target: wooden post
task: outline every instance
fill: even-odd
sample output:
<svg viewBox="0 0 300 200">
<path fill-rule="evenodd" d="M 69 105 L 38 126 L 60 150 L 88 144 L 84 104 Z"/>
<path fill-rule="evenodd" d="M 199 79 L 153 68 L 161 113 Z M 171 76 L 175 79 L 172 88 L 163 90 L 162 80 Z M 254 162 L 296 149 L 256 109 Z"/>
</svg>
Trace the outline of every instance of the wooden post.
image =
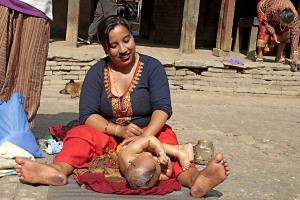
<svg viewBox="0 0 300 200">
<path fill-rule="evenodd" d="M 232 32 L 234 15 L 235 5 L 235 0 L 226 0 L 225 5 L 224 15 L 223 22 L 223 27 L 221 39 L 221 49 L 225 51 L 231 51 L 232 41 Z"/>
<path fill-rule="evenodd" d="M 216 48 L 220 49 L 221 47 L 221 39 L 223 27 L 224 11 L 225 4 L 226 0 L 222 0 L 221 4 L 219 17 L 218 28 L 217 36 L 216 41 Z"/>
<path fill-rule="evenodd" d="M 79 22 L 79 16 L 80 4 L 80 0 L 68 0 L 68 11 L 67 22 L 66 41 L 67 45 L 73 47 L 77 47 L 78 30 Z"/>
<path fill-rule="evenodd" d="M 200 5 L 200 0 L 185 0 L 184 6 L 183 17 L 181 34 L 180 45 L 179 51 L 182 53 L 193 53 L 195 52 L 196 34 Z"/>
</svg>

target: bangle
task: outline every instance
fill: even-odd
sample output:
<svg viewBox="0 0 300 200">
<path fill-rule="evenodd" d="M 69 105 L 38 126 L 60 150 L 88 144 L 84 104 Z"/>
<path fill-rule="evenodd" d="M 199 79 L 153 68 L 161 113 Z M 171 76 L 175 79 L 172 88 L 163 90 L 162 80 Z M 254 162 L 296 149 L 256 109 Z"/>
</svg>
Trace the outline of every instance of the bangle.
<svg viewBox="0 0 300 200">
<path fill-rule="evenodd" d="M 293 51 L 293 53 L 298 54 L 298 53 L 297 49 L 296 51 Z"/>
<path fill-rule="evenodd" d="M 105 130 L 104 128 L 105 132 L 105 134 L 107 134 L 107 130 L 108 126 L 110 123 L 109 121 L 105 126 Z"/>
<path fill-rule="evenodd" d="M 119 130 L 120 125 L 117 125 L 116 129 L 115 130 L 115 136 L 117 136 L 118 128 Z"/>
<path fill-rule="evenodd" d="M 165 151 L 161 151 L 157 153 L 157 157 L 160 157 L 162 155 L 166 155 L 166 152 Z"/>
</svg>

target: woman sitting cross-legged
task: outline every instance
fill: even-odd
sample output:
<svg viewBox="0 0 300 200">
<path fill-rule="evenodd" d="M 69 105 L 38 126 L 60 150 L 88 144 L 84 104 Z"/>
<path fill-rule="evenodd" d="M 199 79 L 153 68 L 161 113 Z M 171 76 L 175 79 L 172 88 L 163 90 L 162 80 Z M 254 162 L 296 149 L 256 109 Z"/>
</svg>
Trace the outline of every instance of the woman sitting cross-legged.
<svg viewBox="0 0 300 200">
<path fill-rule="evenodd" d="M 124 19 L 117 16 L 109 16 L 102 21 L 98 29 L 98 38 L 107 56 L 91 67 L 86 76 L 82 88 L 79 106 L 79 118 L 81 125 L 72 129 L 67 133 L 62 151 L 57 154 L 52 164 L 43 164 L 20 157 L 16 158 L 16 171 L 21 180 L 31 183 L 54 185 L 63 185 L 67 183 L 67 176 L 73 173 L 73 169 L 87 167 L 94 157 L 101 155 L 108 149 L 115 149 L 119 143 L 127 144 L 139 137 L 150 136 L 156 136 L 160 142 L 172 145 L 178 145 L 176 134 L 166 122 L 172 113 L 170 93 L 167 76 L 161 63 L 153 58 L 136 52 L 136 45 L 131 30 L 131 24 Z M 201 197 L 217 185 L 224 181 L 229 174 L 229 165 L 226 158 L 219 152 L 202 171 L 198 171 L 193 162 L 187 170 L 183 170 L 178 161 L 172 159 L 172 177 L 191 189 L 191 195 L 195 197 Z"/>
</svg>

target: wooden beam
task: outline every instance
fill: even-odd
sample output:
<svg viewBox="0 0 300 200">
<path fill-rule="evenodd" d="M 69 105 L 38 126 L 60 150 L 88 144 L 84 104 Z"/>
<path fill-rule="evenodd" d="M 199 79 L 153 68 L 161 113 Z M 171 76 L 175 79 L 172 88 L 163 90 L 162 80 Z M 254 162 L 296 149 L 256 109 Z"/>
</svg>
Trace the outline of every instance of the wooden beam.
<svg viewBox="0 0 300 200">
<path fill-rule="evenodd" d="M 189 54 L 195 52 L 196 34 L 200 5 L 200 0 L 185 0 L 184 4 L 183 17 L 181 35 L 179 52 Z"/>
<path fill-rule="evenodd" d="M 232 32 L 234 15 L 235 7 L 235 0 L 226 0 L 225 5 L 224 16 L 223 23 L 223 27 L 221 39 L 221 49 L 225 51 L 231 51 L 232 41 Z"/>
<path fill-rule="evenodd" d="M 67 22 L 66 41 L 67 45 L 73 47 L 77 47 L 78 30 L 79 22 L 80 1 L 81 0 L 68 0 L 68 11 Z"/>
</svg>

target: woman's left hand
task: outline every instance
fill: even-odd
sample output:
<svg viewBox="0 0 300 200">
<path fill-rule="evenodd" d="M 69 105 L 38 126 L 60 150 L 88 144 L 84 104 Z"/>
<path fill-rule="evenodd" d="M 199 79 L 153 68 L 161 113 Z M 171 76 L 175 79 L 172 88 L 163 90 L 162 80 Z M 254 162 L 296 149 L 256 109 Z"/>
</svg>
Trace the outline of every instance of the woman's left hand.
<svg viewBox="0 0 300 200">
<path fill-rule="evenodd" d="M 124 139 L 135 136 L 140 136 L 143 132 L 143 131 L 140 127 L 133 123 L 131 123 L 125 126 L 120 126 L 118 131 L 116 135 L 117 136 Z"/>
</svg>

